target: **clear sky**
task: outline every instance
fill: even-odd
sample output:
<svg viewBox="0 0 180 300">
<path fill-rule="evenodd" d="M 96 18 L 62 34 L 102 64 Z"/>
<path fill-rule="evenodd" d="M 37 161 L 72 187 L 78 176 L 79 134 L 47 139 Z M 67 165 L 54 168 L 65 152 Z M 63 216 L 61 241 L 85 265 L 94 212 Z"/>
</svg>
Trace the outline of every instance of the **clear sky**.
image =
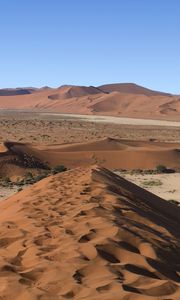
<svg viewBox="0 0 180 300">
<path fill-rule="evenodd" d="M 29 86 L 59 86 L 63 84 L 92 85 L 100 85 L 105 83 L 124 82 L 133 82 L 154 89 L 176 93 L 180 93 L 180 0 L 0 0 L 0 88 L 6 87 Z"/>
</svg>

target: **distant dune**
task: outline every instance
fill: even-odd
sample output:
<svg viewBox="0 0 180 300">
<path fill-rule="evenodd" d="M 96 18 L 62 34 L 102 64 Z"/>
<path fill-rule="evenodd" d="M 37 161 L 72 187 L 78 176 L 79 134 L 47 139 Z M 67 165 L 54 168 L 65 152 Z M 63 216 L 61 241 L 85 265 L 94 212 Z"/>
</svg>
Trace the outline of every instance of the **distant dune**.
<svg viewBox="0 0 180 300">
<path fill-rule="evenodd" d="M 111 93 L 112 92 L 128 93 L 133 94 L 142 94 L 148 96 L 164 95 L 168 96 L 172 95 L 169 93 L 165 93 L 157 91 L 154 91 L 143 87 L 133 83 L 118 83 L 114 84 L 108 84 L 99 86 L 99 89 L 105 92 Z"/>
<path fill-rule="evenodd" d="M 1 279 L 0 294 L 2 299 L 23 299 L 30 300 L 34 299 L 59 300 L 67 299 L 88 300 L 180 300 L 180 234 L 179 230 L 180 222 L 180 208 L 142 189 L 105 169 L 94 167 L 87 168 L 78 168 L 64 173 L 49 177 L 5 200 L 0 203 L 1 218 L 0 229 L 0 265 Z"/>
<path fill-rule="evenodd" d="M 23 109 L 30 110 L 77 114 L 84 114 L 105 115 L 123 117 L 142 118 L 157 119 L 174 120 L 178 121 L 180 117 L 180 96 L 168 94 L 166 93 L 153 91 L 134 84 L 126 83 L 128 84 L 111 84 L 98 87 L 93 87 L 65 85 L 55 89 L 47 87 L 39 89 L 33 89 L 29 88 L 25 89 L 10 89 L 0 90 L 0 109 Z"/>
<path fill-rule="evenodd" d="M 34 88 L 20 88 L 10 89 L 6 88 L 8 89 L 0 89 L 0 96 L 10 96 L 23 95 L 30 94 L 36 91 L 36 89 Z"/>
<path fill-rule="evenodd" d="M 174 169 L 180 169 L 180 148 L 180 143 L 167 143 L 145 142 L 141 142 L 125 141 L 108 138 L 103 140 L 95 142 L 91 142 L 83 144 L 61 145 L 48 146 L 37 148 L 33 148 L 33 153 L 38 159 L 49 162 L 50 165 L 64 164 L 65 166 L 70 168 L 74 167 L 87 165 L 95 163 L 111 169 L 121 168 L 128 169 L 155 169 L 158 164 L 162 164 Z"/>
<path fill-rule="evenodd" d="M 98 89 L 94 87 L 78 86 L 72 86 L 67 85 L 59 87 L 56 93 L 48 96 L 48 98 L 53 100 L 66 99 L 75 97 L 79 97 L 88 95 L 92 95 L 101 93 L 102 92 Z"/>
<path fill-rule="evenodd" d="M 2 153 L 0 153 L 0 175 L 5 176 L 14 177 L 21 176 L 37 166 L 41 167 L 46 162 L 50 167 L 54 167 L 58 165 L 63 165 L 69 168 L 72 168 L 82 166 L 88 166 L 92 164 L 97 164 L 112 169 L 125 169 L 129 170 L 136 169 L 155 169 L 160 164 L 176 170 L 180 170 L 180 143 L 174 143 L 156 142 L 121 140 L 108 138 L 94 142 L 63 145 L 36 145 L 11 142 L 5 143 L 5 145 L 2 149 Z M 7 150 L 5 152 L 5 146 Z"/>
</svg>

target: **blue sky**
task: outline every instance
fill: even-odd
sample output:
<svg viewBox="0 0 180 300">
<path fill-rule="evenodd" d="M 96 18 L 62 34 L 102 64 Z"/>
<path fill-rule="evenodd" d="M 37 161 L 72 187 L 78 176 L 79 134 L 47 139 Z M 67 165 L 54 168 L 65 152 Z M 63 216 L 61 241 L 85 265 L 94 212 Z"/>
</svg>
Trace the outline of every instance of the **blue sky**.
<svg viewBox="0 0 180 300">
<path fill-rule="evenodd" d="M 133 82 L 151 88 L 180 94 L 180 0 L 174 0 L 0 0 L 0 88 L 6 87 L 29 86 L 59 86 L 63 84 L 94 85 L 100 85 L 105 83 L 124 82 Z"/>
</svg>

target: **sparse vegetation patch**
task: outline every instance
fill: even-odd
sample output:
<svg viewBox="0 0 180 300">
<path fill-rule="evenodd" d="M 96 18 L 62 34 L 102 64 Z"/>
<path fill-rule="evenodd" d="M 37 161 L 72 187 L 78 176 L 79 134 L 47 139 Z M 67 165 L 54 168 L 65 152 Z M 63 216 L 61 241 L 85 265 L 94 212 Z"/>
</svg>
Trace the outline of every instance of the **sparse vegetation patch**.
<svg viewBox="0 0 180 300">
<path fill-rule="evenodd" d="M 143 185 L 147 187 L 150 186 L 161 186 L 162 184 L 162 182 L 158 179 L 156 180 L 147 180 L 143 181 Z"/>
<path fill-rule="evenodd" d="M 52 175 L 66 171 L 67 169 L 65 166 L 61 165 L 60 165 L 53 168 L 49 168 L 46 170 L 41 171 L 40 173 L 35 175 L 30 172 L 27 172 L 23 179 L 18 178 L 16 182 L 12 181 L 11 180 L 10 178 L 6 176 L 0 178 L 0 186 L 3 187 L 9 188 L 14 187 L 18 187 L 18 191 L 20 191 L 21 190 L 23 186 L 31 185 L 51 175 Z"/>
<path fill-rule="evenodd" d="M 156 168 L 157 173 L 175 173 L 175 170 L 170 168 L 165 167 L 167 166 L 161 165 L 157 165 Z"/>
</svg>

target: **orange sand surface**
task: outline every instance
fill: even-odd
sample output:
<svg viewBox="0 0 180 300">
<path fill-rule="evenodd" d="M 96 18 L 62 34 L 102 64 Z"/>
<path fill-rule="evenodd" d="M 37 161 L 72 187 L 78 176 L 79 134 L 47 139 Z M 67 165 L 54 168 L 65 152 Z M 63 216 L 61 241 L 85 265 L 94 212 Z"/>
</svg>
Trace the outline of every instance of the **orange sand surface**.
<svg viewBox="0 0 180 300">
<path fill-rule="evenodd" d="M 179 121 L 180 111 L 180 96 L 159 92 L 153 91 L 134 84 L 112 84 L 99 87 L 72 86 L 67 85 L 54 89 L 50 88 L 30 89 L 0 90 L 0 109 L 23 109 L 41 111 L 48 111 L 65 113 L 78 114 L 103 115 L 126 117 L 175 120 Z"/>
<path fill-rule="evenodd" d="M 155 169 L 157 165 L 162 164 L 170 168 L 178 170 L 180 169 L 180 143 L 174 143 L 150 141 L 136 141 L 106 138 L 101 140 L 92 142 L 84 143 L 62 144 L 58 144 L 48 145 L 11 142 L 6 142 L 7 152 L 0 155 L 0 160 L 1 168 L 0 173 L 4 173 L 8 165 L 9 167 L 9 173 L 12 169 L 11 173 L 20 172 L 20 167 L 24 167 L 22 164 L 25 156 L 33 157 L 40 162 L 47 163 L 52 167 L 59 165 L 64 165 L 68 168 L 72 168 L 80 166 L 87 166 L 93 164 L 97 164 L 112 169 Z M 17 160 L 22 163 L 17 164 Z"/>
<path fill-rule="evenodd" d="M 151 299 L 162 300 L 180 300 L 180 294 L 180 208 L 175 206 L 140 188 L 105 169 L 93 168 L 79 168 L 47 178 L 19 193 L 0 203 L 1 218 L 0 229 L 0 295 L 2 299 L 22 299 L 31 300 L 35 299 L 50 300 L 65 299 L 86 300 L 147 300 Z"/>
</svg>

